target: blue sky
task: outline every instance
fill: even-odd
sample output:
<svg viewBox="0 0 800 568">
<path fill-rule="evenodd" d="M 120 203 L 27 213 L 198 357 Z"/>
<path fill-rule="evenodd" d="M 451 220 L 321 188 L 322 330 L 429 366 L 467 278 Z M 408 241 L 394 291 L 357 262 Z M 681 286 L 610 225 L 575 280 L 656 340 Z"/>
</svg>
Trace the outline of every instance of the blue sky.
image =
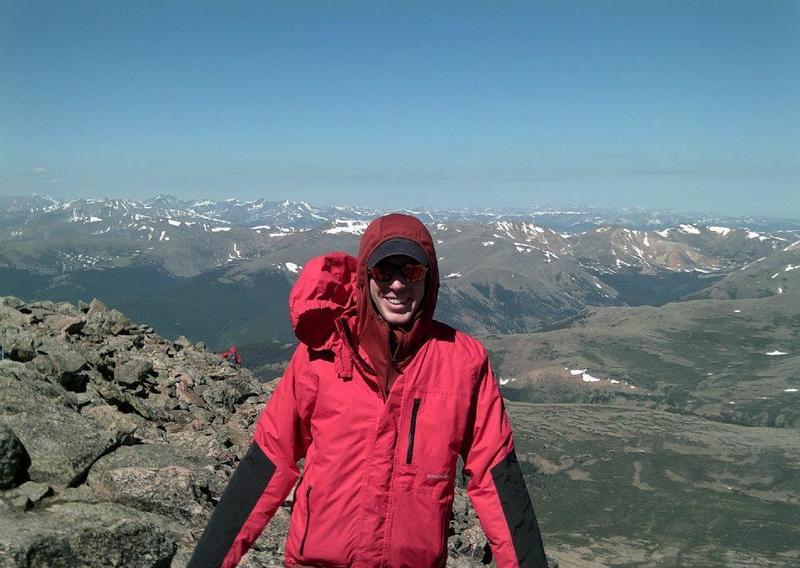
<svg viewBox="0 0 800 568">
<path fill-rule="evenodd" d="M 7 0 L 0 3 L 0 195 L 40 192 L 55 196 L 150 196 L 161 192 L 183 197 L 302 199 L 312 202 L 390 207 L 419 206 L 568 205 L 667 207 L 725 213 L 800 217 L 800 1 L 629 1 L 294 2 L 110 1 L 48 2 Z"/>
</svg>

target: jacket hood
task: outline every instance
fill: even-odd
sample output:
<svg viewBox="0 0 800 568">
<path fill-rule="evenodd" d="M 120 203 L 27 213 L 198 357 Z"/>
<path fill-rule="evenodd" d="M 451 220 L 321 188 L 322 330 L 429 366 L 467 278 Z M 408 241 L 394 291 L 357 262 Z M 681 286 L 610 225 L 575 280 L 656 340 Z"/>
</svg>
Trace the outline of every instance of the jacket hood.
<svg viewBox="0 0 800 568">
<path fill-rule="evenodd" d="M 355 310 L 356 296 L 356 258 L 344 252 L 332 252 L 310 259 L 305 265 L 298 279 L 291 290 L 289 298 L 289 310 L 290 320 L 295 334 L 301 342 L 314 350 L 332 349 L 336 340 L 336 320 L 346 312 Z"/>
<path fill-rule="evenodd" d="M 367 228 L 360 242 L 357 264 L 356 305 L 359 318 L 356 333 L 360 345 L 366 352 L 371 364 L 380 377 L 386 377 L 393 359 L 390 350 L 390 333 L 394 336 L 396 347 L 394 362 L 401 367 L 407 362 L 430 335 L 433 318 L 438 296 L 439 282 L 438 263 L 432 237 L 423 223 L 414 217 L 403 214 L 393 213 L 375 219 Z M 426 278 L 426 289 L 422 303 L 410 327 L 404 328 L 390 327 L 380 316 L 373 305 L 369 289 L 369 281 L 367 271 L 367 260 L 379 245 L 388 240 L 396 238 L 405 238 L 417 243 L 427 255 L 429 269 Z"/>
</svg>

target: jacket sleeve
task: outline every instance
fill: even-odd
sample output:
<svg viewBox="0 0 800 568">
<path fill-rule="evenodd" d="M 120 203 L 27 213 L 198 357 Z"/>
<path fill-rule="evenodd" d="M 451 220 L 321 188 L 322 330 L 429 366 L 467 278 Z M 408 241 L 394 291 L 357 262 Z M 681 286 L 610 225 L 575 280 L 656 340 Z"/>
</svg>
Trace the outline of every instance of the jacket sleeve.
<svg viewBox="0 0 800 568">
<path fill-rule="evenodd" d="M 467 490 L 499 568 L 547 568 L 547 563 L 538 526 L 529 494 L 515 453 L 510 425 L 501 395 L 486 354 L 481 368 L 477 393 L 473 401 L 473 417 L 472 430 L 463 448 L 464 472 L 470 477 Z"/>
<path fill-rule="evenodd" d="M 287 369 L 258 419 L 252 444 L 235 471 L 221 497 L 203 534 L 186 568 L 230 568 L 236 566 L 282 503 L 297 480 L 299 473 L 297 463 L 305 454 L 311 439 L 308 424 L 313 407 L 315 388 L 309 380 L 309 373 L 303 371 L 309 361 L 307 351 L 301 343 L 295 352 Z"/>
</svg>

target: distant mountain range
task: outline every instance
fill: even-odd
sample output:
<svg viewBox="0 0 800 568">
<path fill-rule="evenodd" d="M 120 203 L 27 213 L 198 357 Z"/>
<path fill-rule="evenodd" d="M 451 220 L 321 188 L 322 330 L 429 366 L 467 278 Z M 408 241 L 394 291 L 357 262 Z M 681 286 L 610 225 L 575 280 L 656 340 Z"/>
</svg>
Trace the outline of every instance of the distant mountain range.
<svg viewBox="0 0 800 568">
<path fill-rule="evenodd" d="M 330 249 L 355 253 L 363 230 L 380 211 L 349 207 L 316 207 L 307 203 L 227 200 L 184 201 L 165 195 L 144 201 L 113 199 L 81 199 L 61 201 L 41 196 L 0 198 L 0 294 L 13 294 L 27 299 L 86 300 L 96 296 L 167 335 L 185 334 L 219 349 L 232 341 L 245 344 L 292 341 L 285 305 L 289 288 L 307 259 Z M 577 209 L 568 211 L 542 208 L 537 210 L 508 209 L 407 211 L 425 221 L 435 238 L 443 283 L 437 317 L 477 334 L 525 333 L 555 327 L 588 307 L 654 305 L 691 297 L 727 298 L 760 297 L 795 292 L 800 284 L 800 222 L 756 218 L 732 219 L 662 211 Z"/>
<path fill-rule="evenodd" d="M 92 198 L 60 200 L 38 195 L 15 197 L 0 197 L 0 228 L 3 240 L 10 235 L 7 230 L 23 231 L 22 236 L 30 237 L 39 232 L 46 233 L 60 225 L 76 226 L 85 225 L 87 234 L 101 234 L 107 232 L 136 231 L 137 240 L 163 240 L 159 230 L 174 231 L 171 227 L 182 227 L 183 231 L 194 227 L 205 232 L 240 227 L 277 233 L 294 232 L 310 229 L 350 230 L 386 211 L 355 207 L 313 206 L 305 202 L 227 199 L 223 200 L 181 200 L 168 195 L 161 195 L 142 201 L 128 199 Z M 531 223 L 558 231 L 577 233 L 597 227 L 617 225 L 631 229 L 654 231 L 687 225 L 745 227 L 758 231 L 800 230 L 800 220 L 757 217 L 727 217 L 704 214 L 634 208 L 601 209 L 589 207 L 567 209 L 553 208 L 506 208 L 480 209 L 428 209 L 404 210 L 428 224 L 488 223 L 505 220 Z"/>
</svg>

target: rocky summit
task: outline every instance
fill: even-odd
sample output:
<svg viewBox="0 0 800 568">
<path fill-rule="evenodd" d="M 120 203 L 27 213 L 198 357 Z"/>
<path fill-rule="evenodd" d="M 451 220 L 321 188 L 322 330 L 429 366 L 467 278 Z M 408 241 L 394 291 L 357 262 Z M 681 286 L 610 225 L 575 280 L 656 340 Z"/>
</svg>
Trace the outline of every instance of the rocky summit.
<svg viewBox="0 0 800 568">
<path fill-rule="evenodd" d="M 239 459 L 247 449 L 256 419 L 275 383 L 261 383 L 249 370 L 236 368 L 217 355 L 181 336 L 172 342 L 157 335 L 149 325 L 139 325 L 99 301 L 75 304 L 44 302 L 26 303 L 16 297 L 1 297 L 0 302 L 0 567 L 184 567 Z M 492 562 L 485 537 L 461 488 L 456 495 L 449 545 L 448 566 L 483 566 Z M 280 565 L 291 505 L 291 494 L 241 565 L 247 567 Z"/>
</svg>

